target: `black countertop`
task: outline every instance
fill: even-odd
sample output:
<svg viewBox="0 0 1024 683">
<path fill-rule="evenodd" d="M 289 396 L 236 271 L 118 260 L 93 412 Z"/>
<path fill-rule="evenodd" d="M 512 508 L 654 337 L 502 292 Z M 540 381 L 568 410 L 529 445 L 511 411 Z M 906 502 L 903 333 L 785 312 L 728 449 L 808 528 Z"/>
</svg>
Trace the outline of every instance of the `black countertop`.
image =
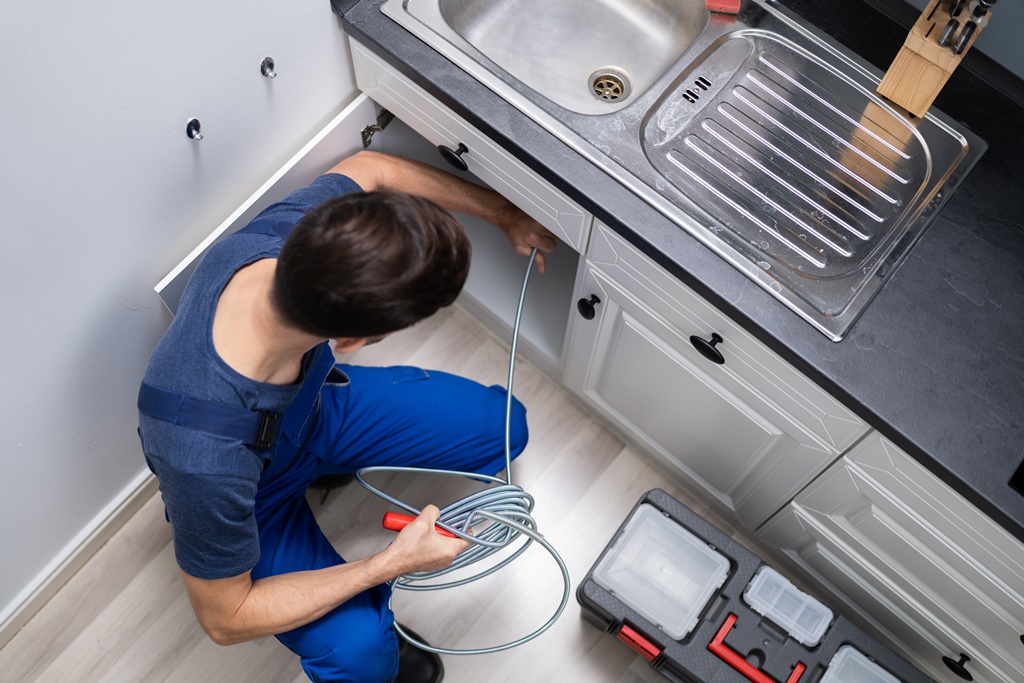
<svg viewBox="0 0 1024 683">
<path fill-rule="evenodd" d="M 842 342 L 833 343 L 704 246 L 484 86 L 379 12 L 383 0 L 334 0 L 352 6 L 344 12 L 344 29 L 383 57 L 427 91 L 500 144 L 738 322 L 1021 540 L 1024 536 L 1024 496 L 1008 483 L 1024 459 L 1024 83 L 977 51 L 970 51 L 934 105 L 984 139 L 990 147 Z M 904 3 L 881 0 L 781 0 L 783 4 L 884 71 L 894 57 L 919 12 Z"/>
</svg>

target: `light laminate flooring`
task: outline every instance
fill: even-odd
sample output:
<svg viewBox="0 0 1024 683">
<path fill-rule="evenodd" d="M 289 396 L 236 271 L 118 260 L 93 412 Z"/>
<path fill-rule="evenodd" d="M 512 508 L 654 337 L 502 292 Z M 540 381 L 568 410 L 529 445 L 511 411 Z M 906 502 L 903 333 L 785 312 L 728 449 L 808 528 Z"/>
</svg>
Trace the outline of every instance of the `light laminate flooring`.
<svg viewBox="0 0 1024 683">
<path fill-rule="evenodd" d="M 0 681 L 13 683 L 236 682 L 306 682 L 295 656 L 271 638 L 225 648 L 213 644 L 196 624 L 178 573 L 161 501 L 156 494 L 118 532 L 0 652 Z M 527 405 L 531 437 L 527 451 L 513 464 L 513 480 L 537 498 L 535 513 L 541 531 L 566 561 L 572 580 L 572 595 L 563 615 L 547 633 L 515 649 L 486 656 L 445 656 L 446 683 L 493 681 L 560 681 L 596 683 L 635 683 L 665 681 L 634 653 L 582 618 L 574 590 L 632 507 L 648 489 L 662 488 L 753 549 L 753 542 L 736 532 L 637 450 L 626 445 L 557 384 L 522 359 L 516 365 L 515 394 Z M 561 597 L 562 581 L 554 561 L 536 545 L 513 564 L 488 578 L 463 587 L 429 594 L 400 592 L 393 603 L 399 619 L 436 645 L 459 649 L 485 647 L 522 637 L 547 620 Z M 506 384 L 508 346 L 463 310 L 453 306 L 417 326 L 343 360 L 366 365 L 410 364 L 456 372 L 487 384 Z M 355 483 L 330 493 L 325 502 L 313 491 L 308 497 L 326 534 L 346 558 L 364 557 L 384 547 L 393 536 L 378 526 L 386 505 Z M 464 480 L 402 475 L 385 480 L 384 489 L 419 507 L 429 502 L 444 505 L 475 486 Z"/>
</svg>

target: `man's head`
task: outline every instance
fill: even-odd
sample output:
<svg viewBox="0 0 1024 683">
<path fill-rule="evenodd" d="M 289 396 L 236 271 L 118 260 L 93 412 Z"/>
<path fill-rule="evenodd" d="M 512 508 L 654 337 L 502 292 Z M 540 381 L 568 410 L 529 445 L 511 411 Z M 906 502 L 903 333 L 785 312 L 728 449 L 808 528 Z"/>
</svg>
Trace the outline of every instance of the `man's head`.
<svg viewBox="0 0 1024 683">
<path fill-rule="evenodd" d="M 406 328 L 453 302 L 464 284 L 470 264 L 470 244 L 459 222 L 450 214 L 430 201 L 407 194 L 391 192 L 354 193 L 332 199 L 310 210 L 289 235 L 279 255 L 272 294 L 273 305 L 286 322 L 300 330 L 325 338 L 373 338 Z"/>
</svg>

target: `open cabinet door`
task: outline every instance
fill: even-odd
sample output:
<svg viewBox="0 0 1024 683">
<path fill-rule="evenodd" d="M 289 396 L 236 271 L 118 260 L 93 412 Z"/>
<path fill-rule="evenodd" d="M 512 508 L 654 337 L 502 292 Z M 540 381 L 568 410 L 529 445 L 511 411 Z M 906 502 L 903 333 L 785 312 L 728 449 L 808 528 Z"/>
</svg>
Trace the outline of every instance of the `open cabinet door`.
<svg viewBox="0 0 1024 683">
<path fill-rule="evenodd" d="M 176 312 L 184 287 L 201 257 L 212 244 L 222 237 L 231 234 L 244 227 L 262 210 L 291 192 L 308 184 L 343 158 L 364 148 L 361 131 L 377 121 L 377 106 L 364 94 L 360 94 L 356 99 L 323 128 L 257 190 L 206 237 L 195 249 L 155 286 L 156 291 L 172 314 Z M 370 148 L 377 148 L 380 144 L 371 142 Z"/>
</svg>

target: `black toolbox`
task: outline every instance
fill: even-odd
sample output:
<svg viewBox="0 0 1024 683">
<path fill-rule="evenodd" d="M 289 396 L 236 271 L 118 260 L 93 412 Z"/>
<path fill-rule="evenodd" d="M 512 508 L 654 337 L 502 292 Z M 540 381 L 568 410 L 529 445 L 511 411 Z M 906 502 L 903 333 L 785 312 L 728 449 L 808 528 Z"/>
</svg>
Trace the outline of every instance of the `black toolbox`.
<svg viewBox="0 0 1024 683">
<path fill-rule="evenodd" d="M 684 683 L 929 683 L 929 678 L 851 622 L 795 588 L 783 598 L 805 597 L 812 608 L 828 613 L 828 620 L 814 625 L 813 633 L 785 617 L 785 608 L 766 612 L 758 592 L 743 594 L 750 586 L 765 592 L 763 577 L 779 576 L 764 561 L 665 492 L 657 488 L 643 495 L 576 591 L 584 616 L 633 649 L 667 680 Z M 811 622 L 818 622 L 822 612 L 811 611 Z"/>
</svg>

